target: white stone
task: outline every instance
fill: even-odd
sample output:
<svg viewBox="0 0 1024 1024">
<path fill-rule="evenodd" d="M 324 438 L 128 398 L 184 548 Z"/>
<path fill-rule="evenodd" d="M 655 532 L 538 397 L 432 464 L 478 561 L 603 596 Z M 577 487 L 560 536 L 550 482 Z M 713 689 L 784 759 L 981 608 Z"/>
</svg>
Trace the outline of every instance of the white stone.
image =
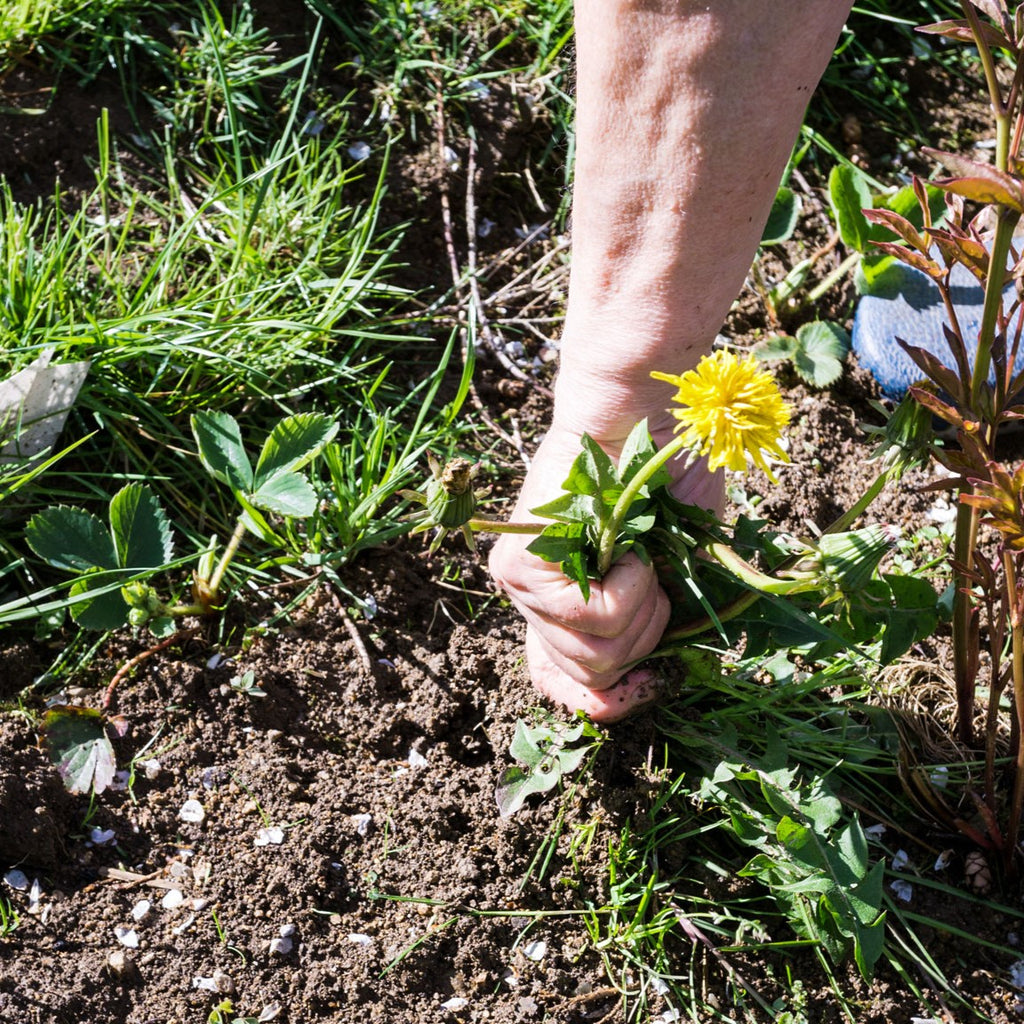
<svg viewBox="0 0 1024 1024">
<path fill-rule="evenodd" d="M 161 906 L 167 910 L 173 910 L 180 906 L 184 901 L 184 897 L 182 891 L 178 889 L 169 889 L 161 900 Z"/>
<path fill-rule="evenodd" d="M 546 942 L 539 940 L 527 944 L 523 950 L 525 956 L 532 961 L 541 961 L 546 954 L 547 950 Z"/>
<path fill-rule="evenodd" d="M 131 911 L 132 918 L 136 921 L 141 921 L 147 916 L 151 909 L 152 905 L 148 899 L 142 899 L 135 904 Z"/>
<path fill-rule="evenodd" d="M 139 944 L 139 937 L 135 930 L 121 926 L 114 927 L 115 936 L 121 944 L 128 948 L 138 948 Z"/>
<path fill-rule="evenodd" d="M 198 823 L 203 821 L 206 815 L 205 809 L 199 801 L 194 799 L 189 799 L 184 803 L 179 811 L 179 818 L 183 821 L 190 823 Z"/>
<path fill-rule="evenodd" d="M 255 847 L 262 847 L 270 845 L 280 845 L 284 842 L 285 834 L 281 828 L 274 827 L 272 828 L 260 828 L 254 841 Z"/>
</svg>

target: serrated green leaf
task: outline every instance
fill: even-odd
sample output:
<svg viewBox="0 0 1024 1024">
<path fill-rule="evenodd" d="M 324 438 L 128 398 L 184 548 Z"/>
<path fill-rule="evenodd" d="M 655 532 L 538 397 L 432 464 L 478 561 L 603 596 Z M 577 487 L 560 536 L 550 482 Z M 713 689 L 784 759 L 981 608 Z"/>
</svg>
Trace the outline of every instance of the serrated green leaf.
<svg viewBox="0 0 1024 1024">
<path fill-rule="evenodd" d="M 849 164 L 841 164 L 834 166 L 829 176 L 829 196 L 842 241 L 847 247 L 862 253 L 867 252 L 871 226 L 862 211 L 872 207 L 872 195 L 865 177 Z"/>
<path fill-rule="evenodd" d="M 101 793 L 112 783 L 117 768 L 113 748 L 107 734 L 106 721 L 101 713 L 91 709 L 72 706 L 59 706 L 48 710 L 43 719 L 42 730 L 51 761 L 56 766 L 67 790 L 72 794 Z"/>
<path fill-rule="evenodd" d="M 527 550 L 549 562 L 558 563 L 568 578 L 575 581 L 580 587 L 585 600 L 588 600 L 590 591 L 588 566 L 591 556 L 596 560 L 596 555 L 589 550 L 586 527 L 580 523 L 564 523 L 556 522 L 549 526 L 527 546 Z"/>
<path fill-rule="evenodd" d="M 265 441 L 256 466 L 254 476 L 254 490 L 259 492 L 268 481 L 279 474 L 295 472 L 303 466 L 321 450 L 338 432 L 338 424 L 325 415 L 314 413 L 302 413 L 288 417 L 277 424 Z"/>
<path fill-rule="evenodd" d="M 312 487 L 303 477 L 296 473 L 281 473 L 266 480 L 259 490 L 248 495 L 248 499 L 254 506 L 286 517 L 303 518 L 310 516 L 317 510 L 317 496 Z"/>
<path fill-rule="evenodd" d="M 117 555 L 117 564 L 125 568 L 138 569 L 162 567 L 172 560 L 173 552 L 170 524 L 156 495 L 145 484 L 133 483 L 125 486 L 111 500 L 109 509 L 110 529 Z"/>
<path fill-rule="evenodd" d="M 649 432 L 646 418 L 637 423 L 631 431 L 624 444 L 619 458 L 618 473 L 620 483 L 625 487 L 656 453 L 657 449 Z M 670 481 L 671 477 L 665 467 L 661 467 L 645 486 L 643 493 L 647 493 Z"/>
<path fill-rule="evenodd" d="M 783 186 L 778 189 L 772 205 L 768 220 L 762 233 L 761 246 L 779 245 L 791 237 L 796 227 L 802 207 L 800 198 L 789 187 Z"/>
<path fill-rule="evenodd" d="M 793 358 L 794 367 L 800 376 L 814 387 L 828 387 L 842 375 L 844 361 L 850 349 L 850 339 L 845 330 L 838 325 L 827 321 L 816 321 L 802 325 L 797 332 L 798 347 Z"/>
<path fill-rule="evenodd" d="M 585 495 L 563 493 L 557 498 L 543 505 L 530 509 L 531 514 L 565 523 L 589 523 L 594 521 L 595 498 Z"/>
<path fill-rule="evenodd" d="M 562 489 L 570 493 L 598 496 L 605 500 L 607 495 L 622 491 L 615 465 L 607 454 L 589 435 L 583 434 L 581 438 L 582 451 L 571 467 L 569 476 Z"/>
<path fill-rule="evenodd" d="M 762 361 L 781 360 L 788 360 L 792 359 L 798 347 L 797 339 L 788 335 L 776 335 L 765 339 L 756 344 L 752 351 L 755 358 Z"/>
<path fill-rule="evenodd" d="M 215 479 L 236 491 L 249 491 L 253 489 L 254 476 L 252 466 L 243 444 L 237 421 L 230 414 L 214 411 L 200 411 L 192 416 L 191 423 L 202 464 Z"/>
<path fill-rule="evenodd" d="M 69 590 L 69 597 L 74 598 L 82 598 L 70 606 L 71 618 L 82 627 L 102 631 L 107 631 L 120 628 L 127 623 L 129 608 L 121 594 L 120 588 L 89 596 L 92 592 L 108 585 L 112 582 L 123 580 L 126 574 L 105 572 L 101 576 L 96 572 L 91 572 L 75 580 Z"/>
<path fill-rule="evenodd" d="M 25 536 L 27 542 L 36 555 L 55 568 L 75 572 L 84 572 L 94 568 L 112 569 L 117 567 L 117 557 L 108 529 L 99 518 L 78 508 L 56 506 L 42 511 L 33 516 L 26 527 Z"/>
</svg>

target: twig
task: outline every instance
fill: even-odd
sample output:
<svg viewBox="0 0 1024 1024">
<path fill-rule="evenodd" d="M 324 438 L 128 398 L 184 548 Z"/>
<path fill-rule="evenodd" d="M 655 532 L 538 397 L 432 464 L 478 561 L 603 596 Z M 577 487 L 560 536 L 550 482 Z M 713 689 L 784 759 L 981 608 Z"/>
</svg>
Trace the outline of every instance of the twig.
<svg viewBox="0 0 1024 1024">
<path fill-rule="evenodd" d="M 343 606 L 338 595 L 332 590 L 330 594 L 332 604 L 338 613 L 355 647 L 364 668 L 370 675 L 376 677 L 376 663 L 371 657 L 364 641 L 356 625 Z"/>
</svg>

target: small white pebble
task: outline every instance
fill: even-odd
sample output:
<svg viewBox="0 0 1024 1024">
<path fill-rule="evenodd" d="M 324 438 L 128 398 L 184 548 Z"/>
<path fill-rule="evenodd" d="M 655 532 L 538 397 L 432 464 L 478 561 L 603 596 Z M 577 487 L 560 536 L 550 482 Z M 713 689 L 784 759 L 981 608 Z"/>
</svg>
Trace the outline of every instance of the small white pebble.
<svg viewBox="0 0 1024 1024">
<path fill-rule="evenodd" d="M 147 899 L 142 899 L 135 904 L 130 912 L 132 918 L 136 921 L 141 921 L 147 916 L 151 909 L 152 903 Z"/>
<path fill-rule="evenodd" d="M 670 987 L 666 981 L 659 977 L 653 977 L 650 983 L 650 988 L 655 994 L 664 995 L 669 992 Z"/>
<path fill-rule="evenodd" d="M 365 813 L 363 814 L 352 815 L 351 819 L 356 829 L 357 834 L 365 837 L 368 833 L 373 820 L 371 814 Z M 339 863 L 338 867 L 342 866 Z"/>
<path fill-rule="evenodd" d="M 527 944 L 523 950 L 525 956 L 532 961 L 541 961 L 546 954 L 547 950 L 546 942 L 539 940 Z"/>
<path fill-rule="evenodd" d="M 372 944 L 372 939 L 370 936 L 360 933 L 349 933 L 348 939 L 351 943 L 362 946 L 368 946 Z"/>
<path fill-rule="evenodd" d="M 193 978 L 192 983 L 193 988 L 198 990 L 214 992 L 218 992 L 217 983 L 213 977 L 204 977 L 198 976 Z"/>
<path fill-rule="evenodd" d="M 421 753 L 417 750 L 413 748 L 409 752 L 407 759 L 408 764 L 412 767 L 420 767 L 428 765 L 428 759 Z"/>
<path fill-rule="evenodd" d="M 269 949 L 272 954 L 284 956 L 292 951 L 294 943 L 290 937 L 277 937 L 269 941 Z"/>
<path fill-rule="evenodd" d="M 198 823 L 203 821 L 205 817 L 205 809 L 199 801 L 194 799 L 189 799 L 184 803 L 179 811 L 179 818 L 183 821 L 190 823 Z"/>
<path fill-rule="evenodd" d="M 4 882 L 11 888 L 18 891 L 25 891 L 29 889 L 29 880 L 26 874 L 18 869 L 13 869 L 4 874 Z"/>
<path fill-rule="evenodd" d="M 179 935 L 186 931 L 195 921 L 195 914 L 189 914 L 189 916 L 178 926 L 172 929 L 173 934 Z"/>
<path fill-rule="evenodd" d="M 270 1003 L 264 1007 L 257 1018 L 258 1024 L 266 1024 L 278 1017 L 282 1008 L 280 1003 Z"/>
<path fill-rule="evenodd" d="M 169 889 L 161 900 L 161 906 L 167 910 L 173 910 L 180 906 L 184 901 L 184 897 L 182 891 L 178 889 Z"/>
<path fill-rule="evenodd" d="M 205 909 L 210 904 L 210 900 L 206 898 L 197 898 L 192 901 L 192 907 L 195 911 L 199 912 Z"/>
<path fill-rule="evenodd" d="M 462 997 L 453 997 L 440 1004 L 441 1008 L 452 1011 L 460 1010 L 469 1005 L 469 1000 Z"/>
<path fill-rule="evenodd" d="M 128 948 L 138 948 L 139 944 L 139 938 L 135 930 L 121 926 L 114 927 L 115 936 L 121 944 Z"/>
<path fill-rule="evenodd" d="M 285 835 L 283 829 L 274 827 L 276 828 L 260 828 L 254 841 L 255 847 L 262 847 L 270 845 L 281 845 L 284 841 Z"/>
<path fill-rule="evenodd" d="M 162 768 L 160 761 L 156 759 L 149 759 L 141 763 L 146 779 L 151 781 L 157 778 Z"/>
</svg>

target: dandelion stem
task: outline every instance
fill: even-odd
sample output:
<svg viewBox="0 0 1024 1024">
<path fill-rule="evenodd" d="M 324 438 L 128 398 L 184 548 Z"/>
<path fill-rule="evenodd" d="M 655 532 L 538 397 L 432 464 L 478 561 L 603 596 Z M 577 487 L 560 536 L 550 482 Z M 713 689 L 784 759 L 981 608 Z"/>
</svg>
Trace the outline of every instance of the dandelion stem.
<svg viewBox="0 0 1024 1024">
<path fill-rule="evenodd" d="M 661 467 L 686 447 L 683 435 L 675 437 L 651 457 L 632 478 L 623 490 L 614 507 L 610 516 L 603 526 L 599 537 L 597 572 L 599 578 L 603 577 L 611 567 L 616 540 L 632 504 L 649 481 Z"/>
</svg>

